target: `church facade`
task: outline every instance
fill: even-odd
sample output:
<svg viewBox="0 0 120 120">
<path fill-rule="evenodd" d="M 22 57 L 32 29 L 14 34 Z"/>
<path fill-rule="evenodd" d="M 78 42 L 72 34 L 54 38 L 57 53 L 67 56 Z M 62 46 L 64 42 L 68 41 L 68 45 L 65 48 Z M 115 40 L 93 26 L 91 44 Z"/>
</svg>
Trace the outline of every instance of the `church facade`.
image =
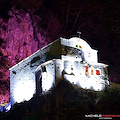
<svg viewBox="0 0 120 120">
<path fill-rule="evenodd" d="M 108 65 L 101 63 L 98 62 L 98 51 L 91 48 L 91 46 L 84 40 L 80 38 L 76 37 L 73 37 L 69 39 L 62 38 L 58 39 L 44 47 L 25 59 L 20 62 L 11 68 L 10 69 L 10 99 L 12 106 L 15 102 L 19 103 L 26 100 L 26 101 L 30 100 L 33 96 L 35 94 L 41 94 L 42 92 L 46 92 L 48 91 L 61 80 L 64 79 L 68 81 L 73 84 L 85 89 L 91 89 L 97 91 L 103 90 L 109 83 L 107 69 Z"/>
</svg>

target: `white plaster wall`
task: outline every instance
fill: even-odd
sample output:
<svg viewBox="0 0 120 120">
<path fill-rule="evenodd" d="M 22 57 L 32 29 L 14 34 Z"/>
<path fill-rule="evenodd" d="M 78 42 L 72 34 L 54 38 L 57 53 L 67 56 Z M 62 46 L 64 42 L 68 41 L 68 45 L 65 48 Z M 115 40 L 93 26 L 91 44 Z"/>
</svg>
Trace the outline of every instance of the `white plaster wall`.
<svg viewBox="0 0 120 120">
<path fill-rule="evenodd" d="M 42 64 L 41 63 L 41 67 L 46 67 L 46 72 L 42 72 L 42 91 L 47 91 L 54 86 L 55 82 L 55 65 L 53 61 L 51 60 L 49 61 Z"/>
<path fill-rule="evenodd" d="M 98 57 L 97 53 L 98 51 L 91 48 L 89 44 L 84 40 L 80 38 L 74 37 L 69 39 L 61 38 L 61 45 L 63 45 L 75 48 L 82 50 L 84 53 L 85 61 L 90 62 L 92 62 L 95 63 L 93 62 L 97 63 L 98 61 Z M 72 59 L 76 59 L 75 56 L 71 57 L 73 56 L 68 56 L 72 58 Z M 80 49 L 79 47 L 80 45 L 81 47 Z M 63 58 L 65 59 L 64 55 Z M 75 46 L 77 45 L 78 47 Z"/>
<path fill-rule="evenodd" d="M 46 49 L 44 50 L 38 51 L 22 61 L 17 64 L 11 68 L 10 69 L 10 100 L 12 105 L 17 102 L 18 103 L 25 101 L 27 101 L 31 99 L 36 92 L 35 74 L 35 69 L 36 71 L 37 66 L 39 66 L 42 61 L 43 63 L 46 59 L 46 55 L 45 57 L 44 53 Z M 31 61 L 35 58 L 37 57 L 42 58 L 36 61 L 31 64 Z"/>
<path fill-rule="evenodd" d="M 20 68 L 13 71 L 17 72 L 15 73 L 17 74 L 13 74 L 12 70 L 10 73 L 11 82 L 10 80 L 10 95 L 12 104 L 16 103 L 15 102 L 19 103 L 25 100 L 27 101 L 28 100 L 32 98 L 34 93 L 36 92 L 35 89 L 35 74 L 34 74 L 36 67 L 34 68 L 32 67 L 31 69 L 30 66 L 28 66 L 26 67 L 21 70 Z"/>
<path fill-rule="evenodd" d="M 63 67 L 63 61 L 60 59 L 56 59 L 54 60 L 55 68 L 55 74 L 57 79 L 62 79 L 62 75 Z"/>
<path fill-rule="evenodd" d="M 86 76 L 85 73 L 85 65 L 88 65 L 86 64 L 81 64 L 80 61 L 64 61 L 64 72 L 65 70 L 64 78 L 70 82 L 70 83 L 75 84 L 82 88 L 87 89 L 92 89 L 96 91 L 99 91 L 104 89 L 105 87 L 106 82 L 107 82 L 109 86 L 109 84 L 108 80 L 106 81 L 102 79 L 101 80 L 101 76 L 104 74 L 101 74 L 102 72 L 100 68 L 98 67 L 99 68 L 94 68 L 92 67 L 94 75 L 91 75 L 91 67 L 88 68 L 89 75 Z M 96 69 L 99 70 L 100 70 L 100 75 L 96 75 Z"/>
</svg>

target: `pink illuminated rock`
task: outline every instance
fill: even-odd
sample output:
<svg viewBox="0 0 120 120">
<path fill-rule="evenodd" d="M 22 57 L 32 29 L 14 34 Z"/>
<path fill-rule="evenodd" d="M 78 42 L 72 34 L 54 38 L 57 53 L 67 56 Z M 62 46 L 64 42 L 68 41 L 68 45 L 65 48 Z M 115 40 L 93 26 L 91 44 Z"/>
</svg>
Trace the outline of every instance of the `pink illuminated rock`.
<svg viewBox="0 0 120 120">
<path fill-rule="evenodd" d="M 43 32 L 42 29 L 39 25 L 38 27 L 37 25 L 40 21 L 39 22 L 40 18 L 39 16 L 34 16 L 33 14 L 33 19 L 31 19 L 30 14 L 22 10 L 17 10 L 13 8 L 11 9 L 13 10 L 9 11 L 9 15 L 10 17 L 8 21 L 6 22 L 5 23 L 3 19 L 0 19 L 0 25 L 1 23 L 0 30 L 0 44 L 1 42 L 0 51 L 0 59 L 1 63 L 0 68 L 0 82 L 1 82 L 0 87 L 1 88 L 0 91 L 0 102 L 4 103 L 9 101 L 9 90 L 8 85 L 6 88 L 6 83 L 3 84 L 1 81 L 5 81 L 9 81 L 9 68 L 16 64 L 23 59 L 27 57 L 42 47 L 46 45 L 47 45 L 48 41 L 50 41 L 50 38 L 47 36 L 45 36 L 46 32 L 45 29 Z M 44 33 L 42 36 L 39 30 L 40 29 L 41 29 L 42 33 Z M 5 94 L 2 93 L 6 90 Z M 37 28 L 39 27 L 39 29 Z"/>
</svg>

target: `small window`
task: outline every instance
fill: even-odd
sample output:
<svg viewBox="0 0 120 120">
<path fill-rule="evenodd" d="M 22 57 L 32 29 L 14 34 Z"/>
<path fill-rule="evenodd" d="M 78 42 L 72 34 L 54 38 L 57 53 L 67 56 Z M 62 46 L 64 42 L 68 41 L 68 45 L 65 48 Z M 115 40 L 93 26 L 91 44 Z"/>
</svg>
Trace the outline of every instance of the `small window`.
<svg viewBox="0 0 120 120">
<path fill-rule="evenodd" d="M 46 67 L 44 65 L 42 68 L 42 72 L 46 72 Z"/>
<path fill-rule="evenodd" d="M 96 75 L 100 75 L 100 71 L 98 70 L 96 70 Z"/>
<path fill-rule="evenodd" d="M 71 67 L 71 70 L 73 70 L 73 67 Z"/>
<path fill-rule="evenodd" d="M 88 75 L 89 74 L 88 69 L 90 67 L 86 66 L 85 67 L 85 74 Z"/>
<path fill-rule="evenodd" d="M 94 75 L 93 68 L 91 68 L 91 75 Z"/>
<path fill-rule="evenodd" d="M 82 48 L 79 44 L 79 48 L 81 49 Z"/>
</svg>

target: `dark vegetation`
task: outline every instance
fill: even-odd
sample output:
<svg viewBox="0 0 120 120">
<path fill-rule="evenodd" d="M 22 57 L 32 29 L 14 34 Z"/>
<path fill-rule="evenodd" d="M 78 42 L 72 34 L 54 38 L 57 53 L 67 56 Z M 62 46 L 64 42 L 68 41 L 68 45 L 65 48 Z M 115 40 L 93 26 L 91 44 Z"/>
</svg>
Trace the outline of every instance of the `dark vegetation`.
<svg viewBox="0 0 120 120">
<path fill-rule="evenodd" d="M 85 116 L 85 115 L 92 114 L 119 114 L 120 108 L 120 100 L 119 102 L 120 97 L 120 93 L 118 89 L 110 88 L 103 91 L 98 92 L 86 90 L 79 88 L 76 86 L 69 83 L 68 81 L 63 80 L 59 82 L 57 86 L 51 89 L 47 94 L 43 94 L 39 96 L 37 96 L 35 95 L 30 101 L 17 104 L 14 105 L 11 110 L 7 113 L 1 114 L 1 116 L 2 120 L 82 120 L 86 119 Z"/>
<path fill-rule="evenodd" d="M 29 55 L 33 53 L 28 51 L 34 49 L 34 52 L 39 49 L 44 45 L 60 37 L 69 38 L 76 35 L 77 31 L 81 31 L 82 33 L 81 38 L 85 39 L 93 48 L 98 50 L 99 60 L 100 62 L 105 63 L 109 65 L 109 78 L 111 82 L 120 83 L 120 21 L 119 17 L 120 11 L 120 1 L 110 0 L 49 0 L 0 0 L 0 100 L 2 103 L 9 102 L 9 84 L 10 79 L 9 72 L 9 68 L 11 67 Z M 90 112 L 100 111 L 104 111 L 108 110 L 108 112 L 118 111 L 119 101 L 116 99 L 119 99 L 119 92 L 117 95 L 116 90 L 112 90 L 105 94 L 105 98 L 99 101 L 95 104 L 93 104 L 96 98 L 96 94 L 92 92 L 83 94 L 82 100 L 82 104 L 79 95 L 78 96 L 79 99 L 73 98 L 73 94 L 69 94 L 72 100 L 79 101 L 79 107 L 77 108 L 72 107 L 72 104 L 68 104 L 60 102 L 56 103 L 51 101 L 58 101 L 55 99 L 59 98 L 58 90 L 58 97 L 54 96 L 54 94 L 46 95 L 48 102 L 45 100 L 44 96 L 39 97 L 37 100 L 45 101 L 43 102 L 38 101 L 39 105 L 37 106 L 35 102 L 31 104 L 26 102 L 19 105 L 15 105 L 15 111 L 14 109 L 6 115 L 12 118 L 12 114 L 16 114 L 17 118 L 26 119 L 35 119 L 31 117 L 39 116 L 39 117 L 44 119 L 41 114 L 45 114 L 46 109 L 46 117 L 50 116 L 50 110 L 52 109 L 51 114 L 55 114 L 55 117 L 60 117 L 58 113 L 62 112 L 61 114 L 66 113 L 66 116 L 70 116 L 73 112 L 79 110 L 75 114 Z M 84 95 L 88 96 L 91 95 L 87 99 L 91 101 L 90 103 L 86 101 Z M 68 112 L 64 112 L 65 110 L 62 106 L 66 106 L 63 104 L 66 104 Z M 30 33 L 29 39 L 26 39 L 26 36 Z M 34 97 L 30 102 L 35 101 L 36 97 Z M 37 112 L 33 108 L 30 112 L 30 108 L 35 107 Z M 79 92 L 75 90 L 75 94 L 76 96 Z M 19 113 L 19 106 L 22 110 Z M 20 31 L 18 36 L 17 30 Z M 42 37 L 37 36 L 39 33 Z M 3 95 L 4 99 L 5 100 L 1 100 Z M 66 100 L 71 103 L 66 97 Z M 51 107 L 53 103 L 54 107 L 52 108 Z M 29 105 L 34 105 L 29 108 Z M 45 109 L 43 113 L 42 111 L 43 108 Z M 76 101 L 72 103 L 77 104 Z M 92 95 L 95 99 L 91 98 Z M 41 104 L 43 107 L 39 107 Z M 33 30 L 31 34 L 31 29 Z M 20 107 L 21 106 L 26 106 L 24 107 Z M 82 112 L 82 108 L 84 108 Z M 23 53 L 22 55 L 21 50 Z"/>
<path fill-rule="evenodd" d="M 48 43 L 60 37 L 64 37 L 69 38 L 73 36 L 76 36 L 77 31 L 81 31 L 82 33 L 82 38 L 86 40 L 91 45 L 96 49 L 100 51 L 99 52 L 100 61 L 105 63 L 109 65 L 109 71 L 110 81 L 118 83 L 120 83 L 119 78 L 120 80 L 120 63 L 119 65 L 120 57 L 120 49 L 119 51 L 120 43 L 120 21 L 119 17 L 120 9 L 120 1 L 108 0 L 106 1 L 102 0 L 98 1 L 94 0 L 93 1 L 89 0 L 49 0 L 31 0 L 27 1 L 19 0 L 1 0 L 0 3 L 0 16 L 3 20 L 0 19 L 0 23 L 1 27 L 4 32 L 8 31 L 8 26 L 6 21 L 10 20 L 13 16 L 11 16 L 9 12 L 11 10 L 19 23 L 21 23 L 23 18 L 19 18 L 22 17 L 26 14 L 24 13 L 29 13 L 33 30 L 33 36 L 30 37 L 37 41 L 38 41 L 38 47 L 36 50 L 41 48 L 42 44 L 38 39 L 36 35 L 40 32 L 41 36 L 46 36 L 44 40 Z M 8 39 L 5 39 L 0 36 L 0 45 L 4 49 L 6 49 L 7 40 Z M 16 57 L 11 59 L 17 63 L 21 60 L 16 56 Z M 30 40 L 28 42 L 26 41 L 23 42 L 23 46 L 27 46 Z M 21 26 L 14 26 L 19 28 Z M 12 39 L 16 39 L 14 36 Z M 12 11 L 13 7 L 15 9 Z M 28 29 L 28 34 L 30 30 Z M 17 47 L 19 48 L 17 49 L 23 49 L 21 48 Z M 1 63 L 1 65 L 3 65 L 4 66 L 5 65 Z M 21 12 L 16 12 L 16 11 L 20 11 Z M 3 41 L 6 42 L 6 43 L 3 43 Z M 24 59 L 24 57 L 21 58 Z M 10 49 L 12 48 L 7 48 Z"/>
</svg>

